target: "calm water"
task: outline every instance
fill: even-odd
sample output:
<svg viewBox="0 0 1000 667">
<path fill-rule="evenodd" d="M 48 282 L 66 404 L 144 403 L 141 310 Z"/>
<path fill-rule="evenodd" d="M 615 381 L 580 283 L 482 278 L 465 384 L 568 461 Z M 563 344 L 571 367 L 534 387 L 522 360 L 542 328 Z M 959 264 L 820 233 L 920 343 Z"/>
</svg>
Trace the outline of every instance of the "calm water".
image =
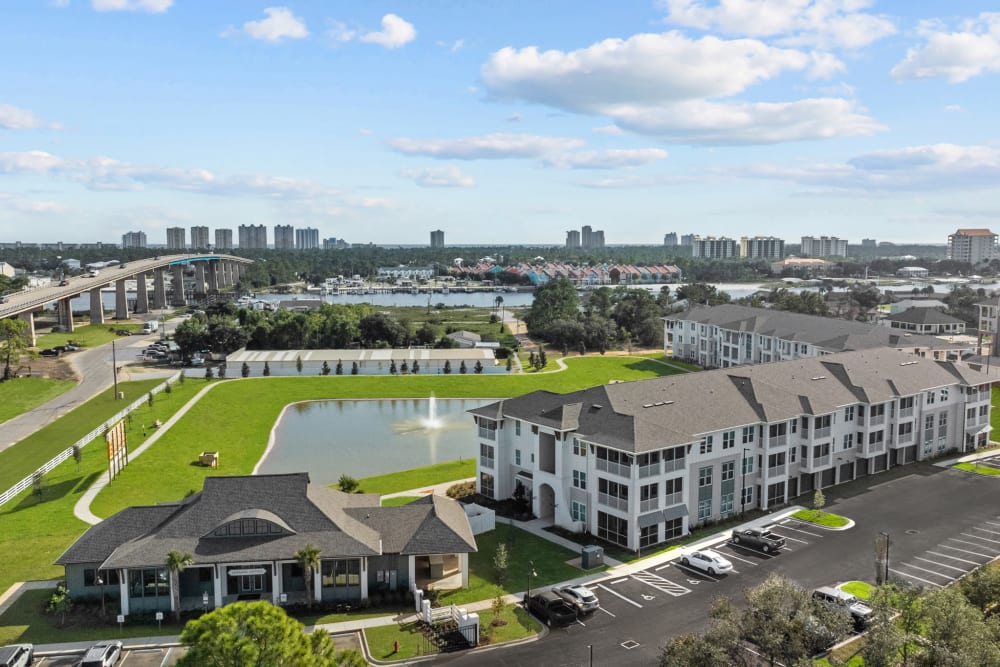
<svg viewBox="0 0 1000 667">
<path fill-rule="evenodd" d="M 312 482 L 327 484 L 335 483 L 343 473 L 358 478 L 394 472 L 478 455 L 475 423 L 465 412 L 491 401 L 460 399 L 440 399 L 435 401 L 438 424 L 437 428 L 427 428 L 425 423 L 430 411 L 430 401 L 426 399 L 384 399 L 380 400 L 333 400 L 296 404 L 286 410 L 275 431 L 275 445 L 256 471 L 260 474 L 309 471 Z"/>
</svg>

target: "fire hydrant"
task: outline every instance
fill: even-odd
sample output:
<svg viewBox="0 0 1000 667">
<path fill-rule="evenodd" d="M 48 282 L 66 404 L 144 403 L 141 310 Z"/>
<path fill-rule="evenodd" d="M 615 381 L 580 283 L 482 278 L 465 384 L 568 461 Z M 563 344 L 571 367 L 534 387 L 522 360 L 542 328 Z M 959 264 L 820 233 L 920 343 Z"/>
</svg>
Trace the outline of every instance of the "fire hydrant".
<svg viewBox="0 0 1000 667">
<path fill-rule="evenodd" d="M 395 642 L 394 640 L 394 649 L 393 653 L 396 654 L 398 653 L 399 649 L 399 643 L 397 639 Z"/>
</svg>

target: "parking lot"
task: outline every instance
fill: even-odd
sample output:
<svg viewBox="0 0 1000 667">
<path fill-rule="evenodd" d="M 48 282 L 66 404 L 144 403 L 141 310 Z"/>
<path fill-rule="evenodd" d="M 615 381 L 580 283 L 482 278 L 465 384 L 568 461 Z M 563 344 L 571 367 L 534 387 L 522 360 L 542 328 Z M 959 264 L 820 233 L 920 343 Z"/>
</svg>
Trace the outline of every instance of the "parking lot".
<svg viewBox="0 0 1000 667">
<path fill-rule="evenodd" d="M 122 658 L 118 665 L 122 667 L 166 667 L 174 664 L 187 651 L 182 647 L 171 647 L 173 648 L 141 649 L 124 650 Z M 33 667 L 70 667 L 76 665 L 80 658 L 80 654 L 36 659 Z"/>
<path fill-rule="evenodd" d="M 968 524 L 954 536 L 949 538 L 920 554 L 897 562 L 893 562 L 890 543 L 890 578 L 898 578 L 913 584 L 934 589 L 946 586 L 978 567 L 1000 557 L 1000 514 L 991 519 Z"/>
</svg>

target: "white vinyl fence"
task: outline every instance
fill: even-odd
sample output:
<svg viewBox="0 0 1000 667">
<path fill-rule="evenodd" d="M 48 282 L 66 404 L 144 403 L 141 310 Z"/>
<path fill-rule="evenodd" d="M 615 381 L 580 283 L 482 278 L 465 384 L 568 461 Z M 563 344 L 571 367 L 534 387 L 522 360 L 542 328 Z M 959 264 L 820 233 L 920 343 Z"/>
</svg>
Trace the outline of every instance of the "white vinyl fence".
<svg viewBox="0 0 1000 667">
<path fill-rule="evenodd" d="M 34 477 L 39 474 L 44 475 L 72 456 L 74 447 L 82 448 L 102 434 L 110 427 L 147 402 L 149 394 L 145 394 L 73 444 L 58 454 L 39 468 L 0 495 L 0 506 L 2 506 L 25 490 L 31 487 Z M 167 384 L 174 384 L 181 374 L 177 373 L 161 384 L 153 388 L 149 393 L 156 394 L 161 392 Z"/>
</svg>

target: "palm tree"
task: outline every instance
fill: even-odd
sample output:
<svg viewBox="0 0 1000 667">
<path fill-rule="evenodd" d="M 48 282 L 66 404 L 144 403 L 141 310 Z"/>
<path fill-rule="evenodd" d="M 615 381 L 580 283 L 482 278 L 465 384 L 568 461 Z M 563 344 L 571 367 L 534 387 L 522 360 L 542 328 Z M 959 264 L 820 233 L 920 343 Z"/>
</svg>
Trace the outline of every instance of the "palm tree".
<svg viewBox="0 0 1000 667">
<path fill-rule="evenodd" d="M 320 565 L 320 550 L 310 543 L 309 543 L 293 555 L 303 570 L 309 605 L 311 608 L 314 602 L 313 597 L 313 578 L 315 570 L 319 569 Z"/>
<path fill-rule="evenodd" d="M 194 563 L 193 556 L 189 553 L 183 553 L 173 550 L 168 553 L 166 560 L 166 566 L 169 572 L 171 593 L 173 601 L 174 613 L 175 621 L 179 622 L 181 609 L 180 606 L 179 573 Z"/>
</svg>

